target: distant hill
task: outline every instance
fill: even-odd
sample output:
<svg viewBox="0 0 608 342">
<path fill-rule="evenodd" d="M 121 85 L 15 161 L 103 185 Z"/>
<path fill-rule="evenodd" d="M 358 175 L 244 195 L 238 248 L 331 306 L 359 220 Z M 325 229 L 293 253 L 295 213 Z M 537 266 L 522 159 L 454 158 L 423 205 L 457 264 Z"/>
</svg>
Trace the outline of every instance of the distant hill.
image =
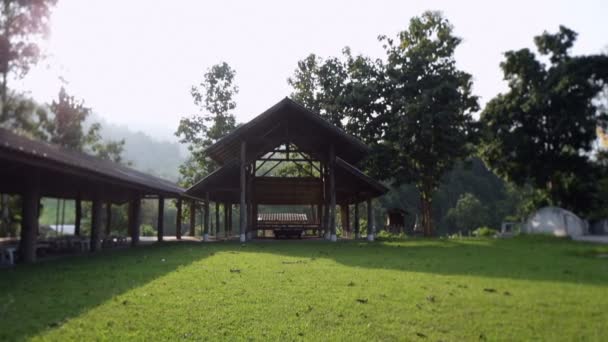
<svg viewBox="0 0 608 342">
<path fill-rule="evenodd" d="M 177 181 L 179 176 L 178 166 L 186 159 L 178 143 L 160 140 L 152 137 L 140 131 L 134 131 L 125 126 L 110 123 L 94 114 L 91 121 L 98 122 L 102 125 L 101 134 L 104 140 L 116 140 L 125 139 L 125 145 L 124 158 L 132 163 L 131 167 L 140 171 L 144 172 L 170 180 Z"/>
</svg>

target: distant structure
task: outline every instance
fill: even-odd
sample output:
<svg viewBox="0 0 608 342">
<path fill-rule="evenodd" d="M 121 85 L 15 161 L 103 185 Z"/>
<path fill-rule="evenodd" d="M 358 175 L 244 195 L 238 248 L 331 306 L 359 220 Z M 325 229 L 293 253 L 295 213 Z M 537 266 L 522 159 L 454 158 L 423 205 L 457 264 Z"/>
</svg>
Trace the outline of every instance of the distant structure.
<svg viewBox="0 0 608 342">
<path fill-rule="evenodd" d="M 551 235 L 564 237 L 566 236 L 575 237 L 584 235 L 588 233 L 588 226 L 586 222 L 570 211 L 557 207 L 543 207 L 529 217 L 524 226 L 524 232 L 531 234 L 551 234 Z"/>
<path fill-rule="evenodd" d="M 392 208 L 387 210 L 386 215 L 386 230 L 392 233 L 400 233 L 405 231 L 405 218 L 407 214 L 405 210 L 398 208 Z"/>
<path fill-rule="evenodd" d="M 240 126 L 204 151 L 208 157 L 221 166 L 187 190 L 186 194 L 195 198 L 200 198 L 221 204 L 229 214 L 233 206 L 239 206 L 239 239 L 244 242 L 258 236 L 258 232 L 272 231 L 276 235 L 288 235 L 301 236 L 300 231 L 324 232 L 327 239 L 337 240 L 336 220 L 338 204 L 341 208 L 345 228 L 350 228 L 349 207 L 353 205 L 355 236 L 359 236 L 360 203 L 366 203 L 368 221 L 367 238 L 373 241 L 374 233 L 372 199 L 384 195 L 388 190 L 383 184 L 366 175 L 355 166 L 369 154 L 370 150 L 364 143 L 328 122 L 320 115 L 289 99 L 285 98 L 247 123 Z M 297 206 L 314 207 L 315 217 L 301 217 L 294 213 L 279 216 L 277 206 Z M 286 162 L 292 163 L 303 175 L 293 176 L 276 175 L 271 172 L 279 165 Z M 204 239 L 209 231 L 205 223 Z"/>
</svg>

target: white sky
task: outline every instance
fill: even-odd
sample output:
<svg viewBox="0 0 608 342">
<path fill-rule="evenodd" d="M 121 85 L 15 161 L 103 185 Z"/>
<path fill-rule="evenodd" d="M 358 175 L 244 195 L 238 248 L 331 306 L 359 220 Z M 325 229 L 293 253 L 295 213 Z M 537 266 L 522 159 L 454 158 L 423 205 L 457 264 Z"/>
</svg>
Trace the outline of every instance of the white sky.
<svg viewBox="0 0 608 342">
<path fill-rule="evenodd" d="M 18 86 L 29 91 L 38 101 L 45 102 L 55 98 L 60 86 L 59 75 L 68 81 L 67 88 L 108 121 L 142 131 L 154 136 L 172 140 L 180 117 L 196 112 L 189 94 L 190 86 L 199 82 L 208 66 L 226 60 L 237 72 L 237 83 L 240 89 L 237 99 L 237 121 L 245 122 L 291 93 L 286 80 L 294 71 L 297 61 L 313 52 L 323 57 L 339 55 L 343 46 L 350 46 L 354 52 L 377 57 L 382 57 L 382 49 L 376 38 L 380 34 L 394 35 L 407 27 L 410 18 L 428 9 L 442 11 L 455 27 L 456 34 L 465 40 L 457 52 L 458 66 L 474 75 L 475 83 L 474 91 L 484 103 L 505 88 L 499 66 L 504 51 L 532 46 L 532 37 L 546 30 L 555 31 L 561 23 L 580 33 L 574 53 L 597 53 L 608 48 L 608 0 L 588 1 L 448 1 L 316 1 L 248 1 L 60 0 L 52 17 L 52 32 L 46 44 L 49 57 L 32 71 Z"/>
</svg>

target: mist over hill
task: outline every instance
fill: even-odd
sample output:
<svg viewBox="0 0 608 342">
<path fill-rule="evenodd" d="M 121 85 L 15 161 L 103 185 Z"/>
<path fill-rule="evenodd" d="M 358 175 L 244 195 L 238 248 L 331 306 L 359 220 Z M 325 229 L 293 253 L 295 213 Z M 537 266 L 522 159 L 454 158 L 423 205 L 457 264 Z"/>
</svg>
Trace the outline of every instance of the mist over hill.
<svg viewBox="0 0 608 342">
<path fill-rule="evenodd" d="M 126 126 L 109 123 L 98 115 L 93 115 L 91 121 L 98 122 L 102 125 L 101 134 L 104 140 L 116 140 L 125 139 L 124 159 L 132 163 L 131 167 L 140 171 L 144 172 L 170 180 L 177 181 L 179 174 L 178 167 L 184 160 L 187 153 L 183 149 L 178 142 L 172 142 L 155 138 L 143 132 L 133 130 Z"/>
</svg>

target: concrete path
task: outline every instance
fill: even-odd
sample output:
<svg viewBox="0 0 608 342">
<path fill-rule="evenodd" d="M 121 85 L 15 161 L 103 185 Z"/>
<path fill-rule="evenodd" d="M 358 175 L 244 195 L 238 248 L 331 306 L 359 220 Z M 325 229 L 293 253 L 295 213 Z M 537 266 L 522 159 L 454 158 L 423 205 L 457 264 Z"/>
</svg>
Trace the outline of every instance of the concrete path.
<svg viewBox="0 0 608 342">
<path fill-rule="evenodd" d="M 586 235 L 582 236 L 574 237 L 572 239 L 576 241 L 587 242 L 593 243 L 608 244 L 608 235 Z"/>
</svg>

